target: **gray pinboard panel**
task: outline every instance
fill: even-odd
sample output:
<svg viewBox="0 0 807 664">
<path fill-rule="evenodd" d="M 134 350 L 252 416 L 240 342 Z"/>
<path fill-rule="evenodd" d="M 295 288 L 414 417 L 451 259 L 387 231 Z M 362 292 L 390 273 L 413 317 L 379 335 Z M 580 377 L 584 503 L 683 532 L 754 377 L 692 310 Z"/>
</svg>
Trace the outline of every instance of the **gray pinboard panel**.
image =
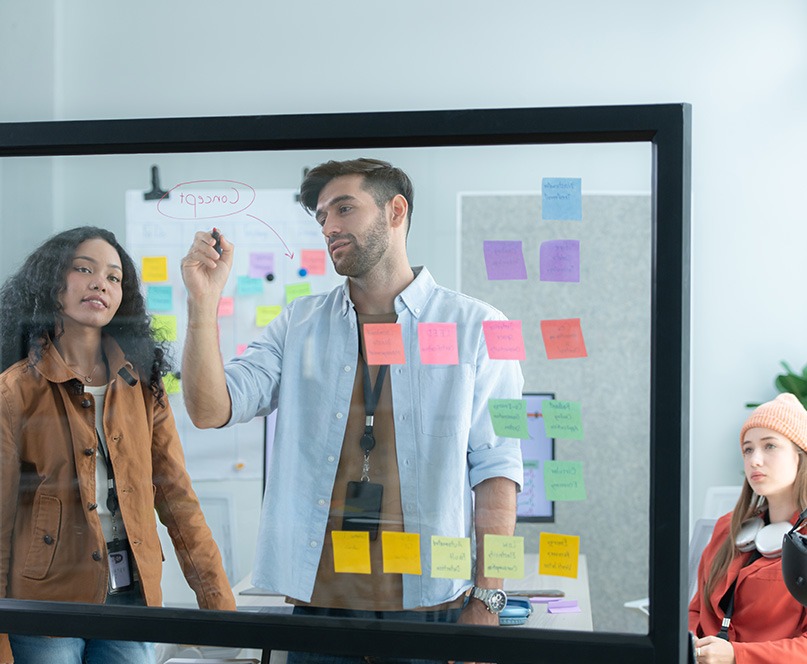
<svg viewBox="0 0 807 664">
<path fill-rule="evenodd" d="M 555 523 L 519 523 L 516 534 L 524 536 L 526 551 L 537 551 L 540 531 L 580 536 L 580 553 L 587 556 L 594 631 L 647 633 L 646 617 L 622 604 L 648 595 L 649 523 L 650 351 L 652 236 L 650 195 L 583 195 L 583 221 L 542 221 L 540 194 L 485 194 L 460 195 L 460 291 L 495 305 L 511 319 L 521 320 L 527 356 L 522 364 L 526 392 L 553 392 L 559 400 L 581 402 L 583 440 L 555 440 L 555 459 L 582 461 L 588 500 L 555 502 Z M 580 283 L 541 282 L 539 268 L 540 243 L 555 239 L 580 240 Z M 540 329 L 540 320 L 579 318 L 587 352 L 586 358 L 547 360 Z M 488 281 L 482 244 L 486 240 L 522 240 L 528 280 Z"/>
</svg>

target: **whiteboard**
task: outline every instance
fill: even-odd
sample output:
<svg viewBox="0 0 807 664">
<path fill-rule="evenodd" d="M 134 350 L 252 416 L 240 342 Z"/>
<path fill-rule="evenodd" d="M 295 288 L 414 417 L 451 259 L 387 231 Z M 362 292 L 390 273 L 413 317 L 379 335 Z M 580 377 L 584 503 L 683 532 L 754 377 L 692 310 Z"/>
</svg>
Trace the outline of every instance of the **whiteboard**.
<svg viewBox="0 0 807 664">
<path fill-rule="evenodd" d="M 299 204 L 296 191 L 291 189 L 256 190 L 244 183 L 222 180 L 181 183 L 170 190 L 168 197 L 161 200 L 145 200 L 143 190 L 129 190 L 125 194 L 126 239 L 124 245 L 141 271 L 142 286 L 148 309 L 153 318 L 176 323 L 176 335 L 169 343 L 175 372 L 179 372 L 187 318 L 185 293 L 180 264 L 198 230 L 210 230 L 215 226 L 235 245 L 234 264 L 222 297 L 218 320 L 221 352 L 225 361 L 234 356 L 247 344 L 260 335 L 265 321 L 257 319 L 258 312 L 277 311 L 287 303 L 287 289 L 301 288 L 314 293 L 327 291 L 342 283 L 343 278 L 336 274 L 327 255 L 319 225 Z M 199 430 L 191 422 L 183 405 L 180 374 L 177 392 L 169 395 L 186 457 L 188 470 L 193 480 L 261 479 L 263 475 L 264 433 L 263 417 L 229 429 Z M 153 265 L 163 262 L 166 267 L 164 275 L 154 271 Z"/>
</svg>

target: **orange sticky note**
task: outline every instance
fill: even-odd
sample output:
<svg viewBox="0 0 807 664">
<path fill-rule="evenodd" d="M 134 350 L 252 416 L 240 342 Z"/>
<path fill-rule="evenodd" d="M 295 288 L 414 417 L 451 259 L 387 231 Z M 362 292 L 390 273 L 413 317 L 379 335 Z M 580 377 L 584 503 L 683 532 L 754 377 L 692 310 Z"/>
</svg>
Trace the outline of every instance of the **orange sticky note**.
<svg viewBox="0 0 807 664">
<path fill-rule="evenodd" d="M 506 321 L 483 321 L 482 325 L 489 357 L 493 360 L 525 360 L 525 349 L 522 332 L 522 322 L 518 320 L 510 320 Z"/>
<path fill-rule="evenodd" d="M 418 323 L 418 337 L 420 349 L 421 364 L 458 364 L 458 348 L 456 323 Z"/>
<path fill-rule="evenodd" d="M 221 297 L 219 301 L 218 306 L 217 317 L 228 317 L 233 315 L 234 311 L 234 297 Z"/>
<path fill-rule="evenodd" d="M 371 570 L 369 539 L 369 533 L 365 531 L 332 531 L 332 539 L 334 558 L 334 572 L 339 573 L 347 573 L 370 574 Z"/>
<path fill-rule="evenodd" d="M 143 257 L 141 264 L 142 282 L 162 282 L 168 280 L 167 256 L 155 256 L 153 257 Z"/>
<path fill-rule="evenodd" d="M 321 275 L 325 274 L 326 262 L 326 254 L 325 250 L 301 250 L 300 265 L 306 270 L 309 275 Z"/>
<path fill-rule="evenodd" d="M 574 578 L 578 577 L 579 547 L 580 536 L 574 536 L 542 532 L 539 539 L 539 574 L 544 574 Z"/>
<path fill-rule="evenodd" d="M 416 533 L 382 531 L 383 573 L 413 574 L 421 575 L 420 542 L 420 535 Z"/>
<path fill-rule="evenodd" d="M 383 323 L 379 324 L 363 324 L 363 330 L 367 365 L 380 365 L 405 364 L 405 357 L 401 325 L 397 323 Z"/>
<path fill-rule="evenodd" d="M 572 319 L 548 320 L 541 321 L 540 325 L 547 356 L 549 360 L 588 357 L 579 318 Z"/>
</svg>

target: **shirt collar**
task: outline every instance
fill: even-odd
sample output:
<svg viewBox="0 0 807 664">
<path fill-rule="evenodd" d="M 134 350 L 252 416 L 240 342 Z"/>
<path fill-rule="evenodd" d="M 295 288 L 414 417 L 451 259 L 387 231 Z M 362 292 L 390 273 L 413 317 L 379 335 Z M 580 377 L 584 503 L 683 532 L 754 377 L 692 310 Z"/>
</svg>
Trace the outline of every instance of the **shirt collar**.
<svg viewBox="0 0 807 664">
<path fill-rule="evenodd" d="M 428 269 L 423 266 L 416 266 L 412 268 L 415 278 L 395 299 L 395 310 L 399 315 L 406 307 L 416 319 L 420 315 L 436 284 Z M 350 296 L 349 280 L 346 278 L 341 287 L 342 297 L 342 304 L 341 309 L 343 316 L 354 309 Z"/>
</svg>

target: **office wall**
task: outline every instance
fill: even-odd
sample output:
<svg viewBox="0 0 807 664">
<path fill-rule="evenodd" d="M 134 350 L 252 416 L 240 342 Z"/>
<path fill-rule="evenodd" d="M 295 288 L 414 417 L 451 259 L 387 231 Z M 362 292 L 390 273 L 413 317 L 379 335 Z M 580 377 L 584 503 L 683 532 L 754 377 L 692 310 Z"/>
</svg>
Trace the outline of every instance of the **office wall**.
<svg viewBox="0 0 807 664">
<path fill-rule="evenodd" d="M 807 4 L 803 0 L 679 2 L 502 0 L 498 2 L 412 0 L 395 4 L 373 0 L 221 3 L 205 0 L 162 3 L 151 0 L 119 5 L 93 0 L 42 0 L 32 4 L 0 2 L 0 121 L 88 118 L 609 104 L 685 101 L 693 103 L 692 440 L 692 514 L 698 516 L 707 485 L 739 483 L 742 471 L 735 436 L 746 413 L 743 403 L 774 396 L 772 380 L 781 358 L 800 368 L 807 360 L 807 308 L 803 304 L 802 256 L 807 245 L 807 221 L 801 197 L 807 141 Z"/>
</svg>

